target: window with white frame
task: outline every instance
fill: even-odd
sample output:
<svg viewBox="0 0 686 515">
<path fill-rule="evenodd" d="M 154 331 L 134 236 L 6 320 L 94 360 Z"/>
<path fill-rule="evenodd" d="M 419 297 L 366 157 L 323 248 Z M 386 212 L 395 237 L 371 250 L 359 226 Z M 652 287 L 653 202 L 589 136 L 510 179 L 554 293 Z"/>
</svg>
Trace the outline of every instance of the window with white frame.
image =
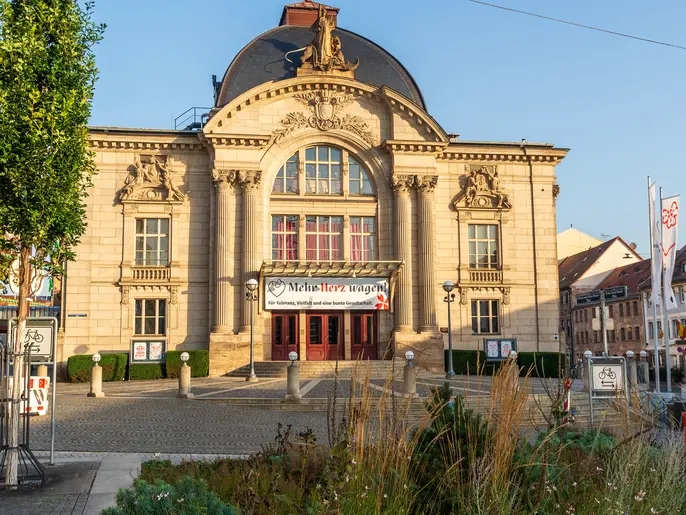
<svg viewBox="0 0 686 515">
<path fill-rule="evenodd" d="M 299 190 L 298 185 L 298 152 L 295 152 L 279 170 L 273 184 L 272 192 L 276 193 L 297 194 Z"/>
<path fill-rule="evenodd" d="M 169 218 L 144 218 L 142 219 L 136 219 L 135 250 L 135 264 L 138 266 L 167 266 L 169 263 Z"/>
<path fill-rule="evenodd" d="M 499 317 L 499 302 L 496 300 L 472 300 L 471 305 L 472 331 L 475 334 L 499 334 L 500 330 Z"/>
<path fill-rule="evenodd" d="M 166 335 L 166 299 L 135 299 L 134 326 L 134 335 Z"/>
<path fill-rule="evenodd" d="M 377 259 L 376 248 L 376 219 L 373 217 L 350 217 L 350 260 L 356 262 L 362 262 L 373 261 Z"/>
<path fill-rule="evenodd" d="M 352 157 L 348 157 L 349 175 L 349 195 L 373 195 L 374 193 L 373 185 L 368 173 L 359 162 L 358 162 Z"/>
<path fill-rule="evenodd" d="M 339 148 L 324 146 L 316 146 L 305 149 L 305 156 L 306 193 L 311 194 L 338 195 L 342 194 L 342 152 Z"/>
<path fill-rule="evenodd" d="M 306 238 L 306 259 L 317 261 L 329 261 L 342 260 L 342 240 L 343 218 L 339 216 L 307 216 L 305 224 Z"/>
<path fill-rule="evenodd" d="M 494 269 L 498 269 L 498 226 L 493 224 L 468 224 L 468 231 L 469 255 L 469 268 Z"/>
<path fill-rule="evenodd" d="M 272 259 L 278 261 L 295 260 L 298 258 L 297 253 L 298 233 L 299 217 L 292 215 L 274 215 L 272 218 Z"/>
</svg>

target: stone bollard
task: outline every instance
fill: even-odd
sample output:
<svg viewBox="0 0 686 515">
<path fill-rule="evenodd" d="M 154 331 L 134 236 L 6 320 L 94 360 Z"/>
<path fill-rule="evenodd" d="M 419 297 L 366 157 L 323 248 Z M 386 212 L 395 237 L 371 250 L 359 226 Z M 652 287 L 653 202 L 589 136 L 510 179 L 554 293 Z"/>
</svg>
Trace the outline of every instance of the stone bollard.
<svg viewBox="0 0 686 515">
<path fill-rule="evenodd" d="M 300 391 L 299 368 L 296 363 L 298 356 L 296 352 L 292 351 L 288 356 L 292 363 L 287 368 L 287 391 L 285 396 L 285 400 L 291 402 L 300 402 L 301 398 Z"/>
<path fill-rule="evenodd" d="M 92 357 L 94 364 L 91 370 L 91 375 L 90 392 L 88 393 L 88 397 L 93 397 L 100 398 L 105 396 L 104 392 L 102 392 L 102 369 L 98 363 L 102 357 L 96 352 Z"/>
<path fill-rule="evenodd" d="M 649 364 L 647 360 L 647 351 L 641 351 L 640 354 L 641 361 L 638 364 L 641 370 L 641 381 L 638 386 L 640 390 L 647 391 L 649 388 Z"/>
<path fill-rule="evenodd" d="M 47 377 L 48 375 L 48 369 L 47 365 L 38 365 L 37 368 L 37 376 L 42 377 Z"/>
<path fill-rule="evenodd" d="M 403 394 L 408 397 L 412 397 L 416 395 L 416 368 L 413 364 L 414 354 L 412 351 L 407 351 L 405 355 L 406 360 L 406 364 L 403 371 Z"/>
<path fill-rule="evenodd" d="M 179 370 L 179 384 L 177 397 L 189 399 L 194 397 L 191 390 L 191 367 L 186 364 L 189 358 L 189 354 L 186 351 L 180 354 L 180 358 L 182 361 L 182 365 Z"/>
</svg>

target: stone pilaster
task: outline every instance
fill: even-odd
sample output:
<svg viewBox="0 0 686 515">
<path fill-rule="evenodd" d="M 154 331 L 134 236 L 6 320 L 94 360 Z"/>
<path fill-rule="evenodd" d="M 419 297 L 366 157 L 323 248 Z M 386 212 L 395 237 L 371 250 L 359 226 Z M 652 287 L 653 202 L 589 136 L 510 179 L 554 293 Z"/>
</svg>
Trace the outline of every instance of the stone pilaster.
<svg viewBox="0 0 686 515">
<path fill-rule="evenodd" d="M 216 188 L 216 207 L 215 268 L 216 272 L 215 293 L 215 299 L 214 332 L 227 333 L 233 330 L 233 289 L 231 283 L 231 279 L 234 273 L 234 260 L 230 245 L 231 243 L 230 232 L 236 221 L 231 219 L 235 211 L 235 188 L 236 172 L 232 170 L 213 170 L 213 181 Z"/>
<path fill-rule="evenodd" d="M 392 179 L 395 201 L 395 248 L 397 259 L 404 262 L 403 270 L 399 273 L 396 285 L 396 329 L 402 331 L 410 331 L 413 327 L 411 244 L 411 221 L 410 188 L 412 184 L 412 178 L 404 175 L 394 175 Z"/>
<path fill-rule="evenodd" d="M 241 289 L 245 290 L 246 281 L 252 278 L 257 279 L 260 264 L 258 258 L 258 246 L 260 231 L 258 218 L 259 192 L 262 175 L 260 171 L 238 171 L 237 180 L 243 190 L 242 211 L 242 237 L 241 241 L 242 251 L 242 274 Z M 241 331 L 248 331 L 250 323 L 250 304 L 243 299 L 241 314 Z"/>
<path fill-rule="evenodd" d="M 418 220 L 419 242 L 418 265 L 420 288 L 420 332 L 436 330 L 436 303 L 434 253 L 435 231 L 435 197 L 434 193 L 438 178 L 437 176 L 416 176 L 415 183 L 418 193 Z"/>
</svg>

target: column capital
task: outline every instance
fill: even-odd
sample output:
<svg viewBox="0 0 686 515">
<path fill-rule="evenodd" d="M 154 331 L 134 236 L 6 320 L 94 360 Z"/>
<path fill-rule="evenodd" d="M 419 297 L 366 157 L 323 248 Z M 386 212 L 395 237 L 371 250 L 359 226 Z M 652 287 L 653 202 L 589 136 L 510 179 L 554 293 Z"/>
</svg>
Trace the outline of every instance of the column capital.
<svg viewBox="0 0 686 515">
<path fill-rule="evenodd" d="M 407 194 L 412 187 L 414 182 L 414 176 L 393 174 L 391 177 L 391 185 L 394 191 L 399 194 Z"/>
<path fill-rule="evenodd" d="M 233 191 L 235 187 L 236 181 L 237 172 L 235 170 L 225 169 L 212 169 L 212 179 L 213 183 L 218 190 L 222 191 L 226 191 L 228 190 Z"/>
<path fill-rule="evenodd" d="M 416 175 L 414 178 L 414 187 L 423 195 L 429 195 L 434 193 L 437 183 L 439 177 L 435 175 L 431 176 L 423 176 Z"/>
<path fill-rule="evenodd" d="M 262 177 L 262 171 L 246 170 L 242 170 L 237 172 L 237 182 L 243 189 L 245 193 L 255 193 L 259 189 Z"/>
</svg>

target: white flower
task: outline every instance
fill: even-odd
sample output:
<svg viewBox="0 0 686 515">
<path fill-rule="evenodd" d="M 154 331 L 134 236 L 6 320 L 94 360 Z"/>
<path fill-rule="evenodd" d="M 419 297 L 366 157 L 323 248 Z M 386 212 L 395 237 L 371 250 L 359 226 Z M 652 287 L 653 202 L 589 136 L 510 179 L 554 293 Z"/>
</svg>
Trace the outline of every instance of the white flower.
<svg viewBox="0 0 686 515">
<path fill-rule="evenodd" d="M 338 500 L 338 496 L 336 492 L 334 490 L 334 500 L 336 501 Z"/>
<path fill-rule="evenodd" d="M 153 457 L 154 457 L 155 460 L 159 460 L 161 457 L 161 453 L 157 452 L 158 453 L 155 453 Z"/>
<path fill-rule="evenodd" d="M 367 486 L 365 486 L 365 491 L 368 491 L 369 489 L 369 487 Z"/>
<path fill-rule="evenodd" d="M 596 470 L 599 471 L 603 471 L 603 469 L 599 467 L 596 467 Z"/>
<path fill-rule="evenodd" d="M 316 487 L 317 490 L 320 490 L 321 488 L 321 484 L 317 484 Z"/>
<path fill-rule="evenodd" d="M 650 471 L 652 472 L 656 472 L 656 469 L 651 467 Z"/>
<path fill-rule="evenodd" d="M 345 478 L 345 482 L 348 483 L 350 478 L 349 479 L 349 475 L 346 474 Z"/>
<path fill-rule="evenodd" d="M 387 494 L 384 493 L 383 495 L 384 499 L 387 498 Z"/>
<path fill-rule="evenodd" d="M 635 500 L 639 502 L 643 500 L 646 494 L 646 492 L 642 490 L 640 490 L 635 496 Z"/>
<path fill-rule="evenodd" d="M 408 488 L 407 484 L 404 484 L 403 488 L 406 489 Z"/>
<path fill-rule="evenodd" d="M 575 487 L 577 486 L 577 482 L 573 482 L 572 486 Z"/>
<path fill-rule="evenodd" d="M 650 512 L 653 514 L 658 514 L 660 513 L 656 510 L 654 509 L 656 508 L 651 507 Z"/>
<path fill-rule="evenodd" d="M 353 458 L 351 462 L 353 465 L 356 465 L 357 463 Z"/>
<path fill-rule="evenodd" d="M 177 500 L 178 503 L 182 503 L 186 500 L 183 498 L 181 498 Z"/>
</svg>

